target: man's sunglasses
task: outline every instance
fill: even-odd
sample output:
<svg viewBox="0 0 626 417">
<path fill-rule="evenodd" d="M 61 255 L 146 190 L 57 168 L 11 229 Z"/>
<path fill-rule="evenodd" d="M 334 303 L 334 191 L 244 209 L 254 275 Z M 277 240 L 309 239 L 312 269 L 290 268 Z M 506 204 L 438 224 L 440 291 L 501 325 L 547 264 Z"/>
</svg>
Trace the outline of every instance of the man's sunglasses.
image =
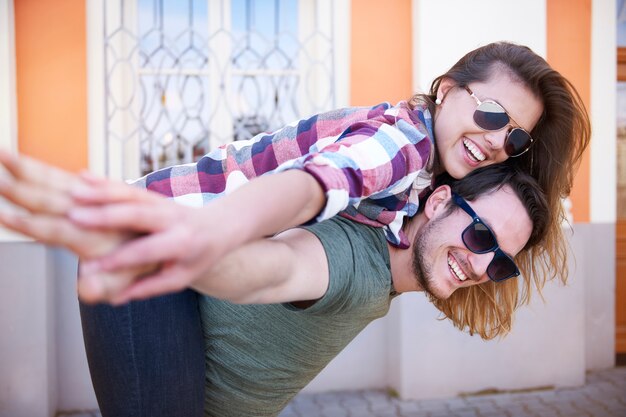
<svg viewBox="0 0 626 417">
<path fill-rule="evenodd" d="M 477 103 L 477 107 L 474 113 L 473 118 L 477 126 L 486 131 L 498 131 L 509 125 L 510 121 L 514 121 L 500 104 L 492 100 L 486 100 L 482 101 L 478 99 L 469 87 L 465 86 L 464 88 Z M 534 140 L 527 131 L 519 127 L 509 129 L 504 145 L 504 149 L 508 156 L 513 157 L 519 156 L 529 150 Z"/>
<path fill-rule="evenodd" d="M 472 222 L 462 233 L 462 239 L 467 249 L 477 254 L 482 254 L 490 252 L 495 252 L 494 257 L 487 268 L 487 274 L 492 281 L 499 282 L 520 275 L 520 272 L 512 258 L 501 250 L 494 234 L 490 228 L 477 216 L 475 212 L 463 198 L 456 193 L 452 193 L 453 202 L 466 212 L 472 218 Z"/>
</svg>

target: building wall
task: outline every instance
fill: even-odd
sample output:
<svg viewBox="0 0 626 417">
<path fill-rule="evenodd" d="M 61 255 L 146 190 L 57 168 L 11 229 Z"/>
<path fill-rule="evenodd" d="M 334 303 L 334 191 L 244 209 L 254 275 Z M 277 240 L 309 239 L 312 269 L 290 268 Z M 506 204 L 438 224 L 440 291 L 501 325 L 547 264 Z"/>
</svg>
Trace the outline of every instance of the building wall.
<svg viewBox="0 0 626 417">
<path fill-rule="evenodd" d="M 616 151 L 616 48 L 616 2 L 596 1 L 591 4 L 592 28 L 591 32 L 592 46 L 591 50 L 590 109 L 593 132 L 589 158 L 589 198 L 590 214 L 589 223 L 577 226 L 589 233 L 584 254 L 588 268 L 585 275 L 586 311 L 586 363 L 588 369 L 604 369 L 615 365 L 615 309 L 617 301 L 615 293 L 616 255 L 615 245 L 616 239 L 616 174 L 617 170 Z"/>
<path fill-rule="evenodd" d="M 393 103 L 407 99 L 413 94 L 412 77 L 412 5 L 411 0 L 390 0 L 382 8 L 380 2 L 375 0 L 353 0 L 351 18 L 350 83 L 350 104 L 354 106 L 371 105 L 385 101 Z"/>
<path fill-rule="evenodd" d="M 492 40 L 509 39 L 529 45 L 574 81 L 590 108 L 595 130 L 592 146 L 580 170 L 572 197 L 574 221 L 572 272 L 569 287 L 547 286 L 545 305 L 538 298 L 520 312 L 514 333 L 504 341 L 486 343 L 455 331 L 447 322 L 437 321 L 435 309 L 419 294 L 405 295 L 395 302 L 389 316 L 370 325 L 307 389 L 313 391 L 394 386 L 406 398 L 446 396 L 483 387 L 522 388 L 551 384 L 561 386 L 582 384 L 585 369 L 606 368 L 613 365 L 614 309 L 614 210 L 615 192 L 614 165 L 614 79 L 614 24 L 614 4 L 601 0 L 534 0 L 522 3 L 514 0 L 486 0 L 468 3 L 457 0 L 395 0 L 382 7 L 378 1 L 352 0 L 351 19 L 350 101 L 353 105 L 402 100 L 413 92 L 426 90 L 433 77 L 442 72 L 468 50 Z M 93 2 L 73 0 L 42 2 L 26 0 L 15 2 L 15 35 L 19 150 L 74 172 L 87 167 L 87 122 L 88 62 L 85 15 Z M 11 265 L 11 275 L 1 274 L 0 306 L 13 306 L 7 311 L 16 316 L 26 304 L 39 323 L 0 341 L 4 367 L 11 363 L 42 363 L 46 370 L 48 391 L 40 410 L 27 415 L 49 415 L 54 407 L 61 409 L 91 408 L 96 406 L 88 376 L 74 291 L 76 259 L 66 252 L 44 248 L 34 243 L 17 243 L 10 238 L 3 243 L 0 265 Z M 24 395 L 46 389 L 22 383 L 11 374 L 0 372 L 1 387 L 24 390 Z M 44 340 L 50 349 L 28 350 L 21 347 L 30 340 Z M 538 359 L 516 365 L 506 362 L 511 356 Z M 25 276 L 33 287 L 28 291 L 19 290 Z M 512 373 L 502 373 L 502 363 L 512 367 Z M 4 332 L 11 324 L 5 320 L 0 325 Z M 48 308 L 55 308 L 56 315 L 47 314 Z"/>
<path fill-rule="evenodd" d="M 25 242 L 0 242 L 0 327 L 2 334 L 0 341 L 0 417 L 50 417 L 54 415 L 58 405 L 57 376 L 64 372 L 58 368 L 56 357 L 58 345 L 55 330 L 56 321 L 52 270 L 50 266 L 52 261 L 43 245 Z"/>
<path fill-rule="evenodd" d="M 18 121 L 18 148 L 21 152 L 72 171 L 87 169 L 87 81 L 85 0 L 60 0 L 52 2 L 43 2 L 35 0 L 15 0 L 15 36 Z"/>
</svg>

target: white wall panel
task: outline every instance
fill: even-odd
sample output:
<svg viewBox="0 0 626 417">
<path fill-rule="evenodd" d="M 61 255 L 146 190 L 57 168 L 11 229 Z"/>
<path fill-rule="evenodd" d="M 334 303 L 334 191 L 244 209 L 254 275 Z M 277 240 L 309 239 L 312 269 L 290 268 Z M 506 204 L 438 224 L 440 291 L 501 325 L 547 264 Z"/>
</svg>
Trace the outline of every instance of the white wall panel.
<svg viewBox="0 0 626 417">
<path fill-rule="evenodd" d="M 595 0 L 592 6 L 591 79 L 591 103 L 590 108 L 592 127 L 592 134 L 590 172 L 590 222 L 595 223 L 614 223 L 616 219 L 616 100 L 616 9 L 615 2 Z"/>
<path fill-rule="evenodd" d="M 529 0 L 525 1 L 509 0 L 413 0 L 414 28 L 413 36 L 414 84 L 414 91 L 427 91 L 433 79 L 444 72 L 468 51 L 494 41 L 506 40 L 526 45 L 542 56 L 546 56 L 546 0 Z"/>
</svg>

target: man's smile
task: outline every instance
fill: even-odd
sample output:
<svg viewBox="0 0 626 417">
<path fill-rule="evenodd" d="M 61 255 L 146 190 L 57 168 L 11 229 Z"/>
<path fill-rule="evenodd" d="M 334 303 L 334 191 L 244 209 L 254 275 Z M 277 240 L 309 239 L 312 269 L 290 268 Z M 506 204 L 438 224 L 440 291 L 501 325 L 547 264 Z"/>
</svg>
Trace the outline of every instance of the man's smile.
<svg viewBox="0 0 626 417">
<path fill-rule="evenodd" d="M 453 256 L 449 253 L 447 259 L 449 267 L 453 274 L 455 276 L 461 281 L 465 281 L 467 278 L 467 276 Z"/>
</svg>

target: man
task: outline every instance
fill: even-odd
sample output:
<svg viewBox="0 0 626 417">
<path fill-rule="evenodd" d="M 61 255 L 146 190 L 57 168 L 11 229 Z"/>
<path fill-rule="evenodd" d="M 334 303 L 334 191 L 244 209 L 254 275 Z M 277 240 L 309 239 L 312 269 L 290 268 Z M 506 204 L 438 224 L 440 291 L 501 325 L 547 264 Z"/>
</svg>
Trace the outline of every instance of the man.
<svg viewBox="0 0 626 417">
<path fill-rule="evenodd" d="M 411 250 L 400 250 L 388 244 L 381 229 L 368 227 L 338 217 L 309 227 L 289 230 L 269 239 L 256 240 L 225 255 L 208 271 L 197 276 L 191 287 L 210 296 L 201 298 L 206 354 L 206 373 L 205 412 L 215 416 L 274 415 L 371 321 L 385 315 L 391 301 L 397 294 L 410 291 L 425 291 L 436 303 L 480 284 L 487 295 L 480 311 L 468 311 L 460 304 L 449 308 L 465 311 L 462 319 L 449 315 L 456 325 L 489 337 L 485 331 L 510 319 L 513 308 L 505 303 L 499 307 L 497 296 L 517 288 L 515 280 L 505 281 L 519 274 L 512 257 L 542 241 L 548 216 L 545 200 L 533 180 L 523 174 L 495 166 L 470 175 L 462 180 L 439 185 L 421 206 L 421 212 L 405 224 L 405 232 L 413 243 Z M 0 193 L 31 210 L 34 215 L 25 220 L 3 215 L 0 221 L 12 228 L 52 243 L 63 244 L 78 252 L 88 252 L 87 244 L 98 232 L 82 230 L 52 213 L 66 210 L 67 204 L 61 191 L 53 198 L 13 193 L 0 184 Z"/>
</svg>

